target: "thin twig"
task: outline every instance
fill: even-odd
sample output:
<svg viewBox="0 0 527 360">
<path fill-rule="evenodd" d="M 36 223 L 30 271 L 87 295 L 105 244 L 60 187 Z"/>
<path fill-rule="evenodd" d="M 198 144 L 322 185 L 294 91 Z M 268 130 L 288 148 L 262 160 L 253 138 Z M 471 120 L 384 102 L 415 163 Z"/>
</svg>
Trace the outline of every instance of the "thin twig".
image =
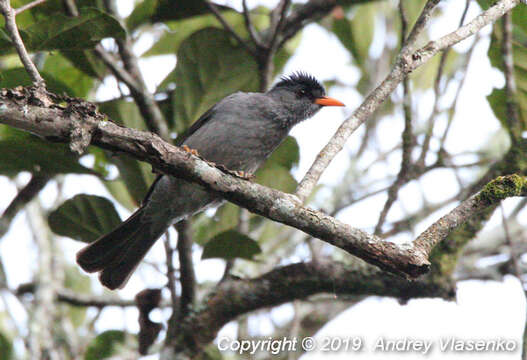
<svg viewBox="0 0 527 360">
<path fill-rule="evenodd" d="M 97 296 L 86 294 L 81 294 L 72 290 L 63 288 L 59 288 L 56 292 L 58 301 L 66 303 L 73 306 L 103 308 L 109 306 L 127 307 L 136 306 L 135 301 L 133 300 L 124 300 L 117 297 L 101 296 Z M 27 294 L 33 294 L 38 286 L 36 283 L 28 283 L 20 286 L 15 293 L 18 297 Z M 162 306 L 167 306 L 167 303 Z"/>
<path fill-rule="evenodd" d="M 274 25 L 271 31 L 271 38 L 268 44 L 269 49 L 275 50 L 277 45 L 278 45 L 278 41 L 279 35 L 283 27 L 284 21 L 285 23 L 286 13 L 289 7 L 291 0 L 281 0 L 274 11 L 273 10 L 272 15 L 277 14 L 278 18 L 277 19 L 273 16 L 271 23 Z"/>
<path fill-rule="evenodd" d="M 236 39 L 238 43 L 244 47 L 252 56 L 256 57 L 257 55 L 255 51 L 245 40 L 241 38 L 228 22 L 226 20 L 216 6 L 216 5 L 209 1 L 205 1 L 205 2 L 212 13 L 214 15 L 224 28 L 227 31 Z"/>
<path fill-rule="evenodd" d="M 15 16 L 38 5 L 43 3 L 47 1 L 45 0 L 36 0 L 32 2 L 19 7 L 20 8 L 15 9 Z"/>
<path fill-rule="evenodd" d="M 408 56 L 400 56 L 393 69 L 383 82 L 373 91 L 353 113 L 350 117 L 343 122 L 329 142 L 320 152 L 297 188 L 296 194 L 302 201 L 309 195 L 323 173 L 333 159 L 343 148 L 347 140 L 360 125 L 365 122 L 408 74 L 431 59 L 437 53 L 471 36 L 490 23 L 495 21 L 519 4 L 520 0 L 501 0 L 467 24 L 448 34 L 434 41 L 430 41 L 427 45 Z M 406 49 L 413 46 L 411 40 L 415 34 L 413 30 L 407 41 Z M 424 26 L 424 22 L 428 17 L 424 16 L 421 22 L 415 23 L 420 27 Z"/>
<path fill-rule="evenodd" d="M 400 54 L 404 56 L 409 54 L 413 52 L 419 36 L 423 31 L 426 27 L 431 17 L 431 15 L 435 7 L 441 0 L 428 0 L 415 23 L 410 33 L 403 44 Z"/>
<path fill-rule="evenodd" d="M 415 141 L 414 140 L 412 120 L 412 106 L 409 81 L 408 77 L 405 77 L 402 82 L 403 84 L 403 107 L 405 127 L 402 134 L 402 157 L 400 170 L 394 183 L 389 187 L 387 199 L 381 212 L 376 226 L 374 232 L 376 235 L 380 234 L 388 213 L 390 209 L 397 199 L 398 193 L 401 187 L 409 181 L 413 177 L 412 170 L 412 162 L 411 155 Z M 401 44 L 405 43 L 407 24 L 406 14 L 402 0 L 399 3 L 399 11 L 402 25 L 401 30 Z"/>
<path fill-rule="evenodd" d="M 45 88 L 45 82 L 30 57 L 22 40 L 15 21 L 15 10 L 11 8 L 9 0 L 0 0 L 0 9 L 5 19 L 5 26 L 13 44 L 16 49 L 20 59 L 34 84 L 39 88 Z"/>
<path fill-rule="evenodd" d="M 44 187 L 50 179 L 50 175 L 40 174 L 33 174 L 29 182 L 22 188 L 4 211 L 0 219 L 0 239 L 7 232 L 12 221 L 19 211 L 27 205 Z"/>
<path fill-rule="evenodd" d="M 343 148 L 347 140 L 356 129 L 370 117 L 373 113 L 382 103 L 395 89 L 398 85 L 407 75 L 409 71 L 405 70 L 405 63 L 411 52 L 419 35 L 425 28 L 430 18 L 431 12 L 439 0 L 429 0 L 425 6 L 410 33 L 401 48 L 396 65 L 386 78 L 363 102 L 354 112 L 351 117 L 345 120 L 337 130 L 326 146 L 322 149 L 308 171 L 300 182 L 296 190 L 296 194 L 302 201 L 309 195 L 323 173 L 333 159 Z"/>
<path fill-rule="evenodd" d="M 116 39 L 119 53 L 121 59 L 125 70 L 134 80 L 135 86 L 130 88 L 131 94 L 149 130 L 156 133 L 169 142 L 171 139 L 169 129 L 162 113 L 152 94 L 148 90 L 145 82 L 139 67 L 138 60 L 132 49 L 132 40 L 127 33 L 124 39 Z M 113 1 L 105 0 L 104 3 L 108 12 L 116 18 L 124 28 L 125 26 L 116 9 Z"/>
<path fill-rule="evenodd" d="M 432 107 L 432 111 L 427 121 L 427 127 L 420 155 L 416 163 L 417 167 L 422 167 L 425 165 L 425 161 L 430 145 L 434 129 L 435 121 L 436 117 L 439 112 L 439 100 L 442 95 L 440 84 L 447 58 L 451 50 L 449 46 L 441 55 L 438 68 L 434 82 L 433 91 L 434 89 L 434 103 Z M 466 0 L 465 7 L 460 18 L 459 26 L 463 26 L 471 2 L 470 0 Z"/>
<path fill-rule="evenodd" d="M 253 42 L 257 48 L 261 48 L 263 44 L 262 43 L 260 38 L 255 28 L 254 27 L 250 17 L 250 12 L 248 8 L 246 0 L 242 0 L 243 11 L 243 15 L 245 24 L 250 37 Z"/>
<path fill-rule="evenodd" d="M 174 252 L 171 244 L 169 231 L 165 232 L 164 245 L 165 249 L 167 270 L 166 274 L 167 278 L 167 288 L 169 289 L 170 293 L 172 309 L 173 315 L 178 313 L 177 305 L 178 301 L 175 284 L 176 281 L 175 270 L 173 262 L 173 254 Z"/>
</svg>

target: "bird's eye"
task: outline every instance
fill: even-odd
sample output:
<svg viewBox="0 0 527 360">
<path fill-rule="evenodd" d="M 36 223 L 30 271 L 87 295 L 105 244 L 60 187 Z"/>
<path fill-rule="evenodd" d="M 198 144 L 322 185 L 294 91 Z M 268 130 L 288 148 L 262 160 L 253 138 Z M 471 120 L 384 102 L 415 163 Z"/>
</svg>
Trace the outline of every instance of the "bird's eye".
<svg viewBox="0 0 527 360">
<path fill-rule="evenodd" d="M 301 89 L 299 91 L 298 89 L 297 95 L 298 97 L 302 97 L 306 96 L 307 92 L 305 91 L 307 90 Z"/>
</svg>

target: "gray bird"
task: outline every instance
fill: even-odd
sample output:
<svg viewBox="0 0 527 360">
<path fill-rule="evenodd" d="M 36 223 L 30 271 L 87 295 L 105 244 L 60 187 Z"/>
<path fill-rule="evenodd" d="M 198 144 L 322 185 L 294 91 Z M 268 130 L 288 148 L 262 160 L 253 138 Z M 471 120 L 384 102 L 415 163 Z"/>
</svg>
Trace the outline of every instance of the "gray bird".
<svg viewBox="0 0 527 360">
<path fill-rule="evenodd" d="M 286 137 L 294 125 L 312 116 L 324 106 L 345 106 L 339 101 L 325 96 L 325 89 L 315 78 L 300 71 L 288 77 L 283 77 L 272 89 L 265 93 L 248 93 L 238 92 L 228 96 L 213 106 L 198 119 L 179 140 L 177 145 L 182 145 L 195 150 L 205 159 L 234 171 L 241 171 L 248 174 L 253 174 Z M 208 207 L 221 203 L 221 199 L 205 190 L 198 185 L 170 176 L 163 175 L 158 177 L 151 187 L 141 207 L 114 230 L 98 239 L 78 252 L 77 263 L 87 272 L 100 272 L 99 281 L 109 289 L 122 288 L 138 265 L 155 242 L 170 226 Z"/>
</svg>

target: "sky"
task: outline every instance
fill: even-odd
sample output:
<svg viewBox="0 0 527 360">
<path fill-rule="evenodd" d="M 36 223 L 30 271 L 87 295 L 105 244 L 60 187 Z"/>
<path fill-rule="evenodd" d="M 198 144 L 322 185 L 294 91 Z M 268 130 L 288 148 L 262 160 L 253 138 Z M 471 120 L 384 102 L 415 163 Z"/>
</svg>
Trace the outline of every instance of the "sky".
<svg viewBox="0 0 527 360">
<path fill-rule="evenodd" d="M 389 353 L 373 350 L 379 339 L 432 341 L 432 349 L 425 359 L 519 359 L 526 308 L 524 295 L 519 280 L 508 276 L 502 282 L 488 281 L 470 281 L 458 282 L 457 302 L 448 302 L 437 299 L 412 300 L 405 306 L 390 298 L 370 297 L 349 309 L 325 326 L 315 337 L 320 344 L 329 337 L 360 337 L 364 344 L 363 351 L 356 355 L 362 359 L 421 359 L 426 357 L 416 352 Z M 295 127 L 292 132 L 299 144 L 301 151 L 300 163 L 294 174 L 299 180 L 309 167 L 320 149 L 324 146 L 340 124 L 360 104 L 361 98 L 352 87 L 358 80 L 358 73 L 351 65 L 350 56 L 335 37 L 316 25 L 305 27 L 299 48 L 285 68 L 285 75 L 299 69 L 312 73 L 321 80 L 337 78 L 350 87 L 333 87 L 329 95 L 346 103 L 346 109 L 324 109 L 313 118 Z M 500 73 L 490 67 L 486 54 L 489 42 L 487 37 L 476 47 L 461 96 L 447 146 L 453 152 L 471 151 L 488 143 L 498 133 L 499 125 L 485 99 L 493 87 L 503 86 L 503 78 Z M 8 271 L 10 287 L 14 287 L 31 279 L 36 259 L 24 212 L 16 217 L 9 232 L 0 243 L 0 254 Z M 419 182 L 413 182 L 402 188 L 400 194 L 403 206 L 397 206 L 390 212 L 388 220 L 398 218 L 405 211 L 418 210 L 422 204 L 418 189 L 423 188 L 429 201 L 440 201 L 457 193 L 458 185 L 452 173 L 446 170 L 436 170 L 424 176 Z M 513 352 L 491 353 L 465 352 L 461 354 L 439 351 L 440 340 L 449 337 L 462 339 L 487 340 L 507 339 L 516 342 L 518 350 Z M 371 231 L 386 198 L 382 193 L 340 213 L 339 218 L 353 226 Z M 121 328 L 134 332 L 138 331 L 136 309 L 129 309 L 121 312 L 114 308 L 106 308 L 97 324 L 98 330 Z M 443 0 L 441 22 L 432 24 L 430 38 L 437 38 L 455 29 L 464 5 L 463 1 Z M 361 138 L 361 128 L 349 140 L 346 147 L 335 159 L 320 181 L 329 185 L 338 183 L 342 177 L 341 170 L 346 167 Z M 175 59 L 165 56 L 140 61 L 150 89 L 154 89 L 174 66 Z M 253 316 L 250 321 L 250 332 L 264 335 L 272 330 L 272 322 L 284 323 L 292 318 L 292 306 L 287 304 L 273 309 L 271 317 Z M 108 196 L 106 190 L 89 176 L 67 175 L 63 194 L 68 198 L 80 192 Z M 163 277 L 152 276 L 152 268 L 144 264 L 119 295 L 130 299 L 147 284 L 150 287 L 163 286 Z M 383 134 L 381 148 L 389 149 L 399 142 L 403 126 L 402 118 L 394 116 L 382 121 L 379 133 Z M 200 280 L 218 280 L 223 268 L 223 262 L 218 260 L 201 261 L 199 251 L 194 252 L 196 274 Z M 4 208 L 16 194 L 16 188 L 4 178 L 0 176 L 0 209 Z M 373 176 L 383 177 L 387 173 L 397 174 L 400 163 L 399 159 L 393 158 L 383 167 L 372 168 Z M 51 207 L 57 194 L 56 186 L 50 184 L 43 190 L 41 197 L 44 207 Z M 65 257 L 72 261 L 81 244 L 67 239 L 62 239 Z M 114 84 L 110 79 L 97 95 L 100 100 L 117 96 Z M 350 354 L 311 352 L 302 359 L 344 358 Z M 429 112 L 434 98 L 430 93 L 415 108 L 420 115 Z M 417 234 L 451 208 L 446 207 L 429 217 L 417 226 Z M 149 254 L 147 259 L 163 261 L 165 252 L 159 240 Z M 14 299 L 8 299 L 9 309 L 22 323 L 26 315 Z M 237 327 L 231 323 L 222 330 L 218 337 L 235 337 Z M 500 226 L 501 214 L 497 211 L 484 229 L 492 229 Z M 152 39 L 144 38 L 134 49 L 139 53 L 147 49 Z M 153 311 L 152 320 L 167 320 L 169 311 Z M 518 200 L 505 200 L 503 206 L 506 213 L 511 211 Z M 473 18 L 480 10 L 472 3 L 467 19 Z M 126 14 L 132 2 L 119 2 L 122 13 Z M 472 39 L 454 47 L 459 51 L 466 51 Z M 410 241 L 412 234 L 404 234 L 394 240 Z M 527 223 L 525 210 L 518 218 L 522 224 Z M 366 153 L 361 161 L 367 162 L 374 155 Z M 27 174 L 18 178 L 21 185 L 29 178 Z M 259 1 L 270 7 L 278 1 Z M 118 208 L 122 217 L 128 216 L 126 210 Z M 490 28 L 486 27 L 481 33 L 488 36 Z M 103 292 L 99 284 L 93 284 L 97 291 Z M 239 7 L 239 1 L 225 2 Z M 373 45 L 371 51 L 374 55 L 379 50 Z M 259 2 L 249 1 L 250 6 Z M 28 256 L 12 256 L 23 253 Z"/>
</svg>

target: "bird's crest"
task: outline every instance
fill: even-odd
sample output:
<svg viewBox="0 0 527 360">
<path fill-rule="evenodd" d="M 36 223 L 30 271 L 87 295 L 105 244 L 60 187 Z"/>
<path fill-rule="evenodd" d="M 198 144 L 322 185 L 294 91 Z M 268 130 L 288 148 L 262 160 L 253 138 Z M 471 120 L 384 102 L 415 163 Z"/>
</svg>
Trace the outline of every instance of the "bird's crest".
<svg viewBox="0 0 527 360">
<path fill-rule="evenodd" d="M 280 81 L 273 88 L 288 87 L 294 87 L 299 86 L 306 87 L 312 90 L 319 90 L 323 94 L 325 94 L 325 90 L 319 81 L 313 76 L 305 72 L 299 72 L 294 73 L 289 76 L 285 76 L 281 77 Z"/>
</svg>

